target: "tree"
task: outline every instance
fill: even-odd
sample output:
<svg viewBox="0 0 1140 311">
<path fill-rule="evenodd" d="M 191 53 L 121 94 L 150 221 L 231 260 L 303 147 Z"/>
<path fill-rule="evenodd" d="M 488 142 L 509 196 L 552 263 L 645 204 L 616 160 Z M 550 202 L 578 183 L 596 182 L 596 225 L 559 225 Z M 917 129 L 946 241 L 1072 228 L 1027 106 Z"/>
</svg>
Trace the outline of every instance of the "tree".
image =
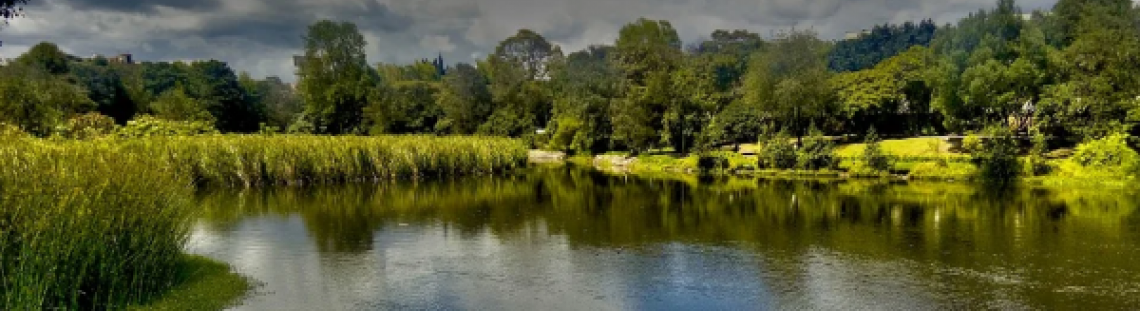
<svg viewBox="0 0 1140 311">
<path fill-rule="evenodd" d="M 94 109 L 95 105 L 86 95 L 86 90 L 68 82 L 61 77 L 48 74 L 39 69 L 17 65 L 4 67 L 0 74 L 0 122 L 16 125 L 26 132 L 41 136 L 49 135 L 55 127 L 71 116 L 87 112 Z"/>
<path fill-rule="evenodd" d="M 58 46 L 53 43 L 47 42 L 41 42 L 30 49 L 16 59 L 16 63 L 39 69 L 54 75 L 64 74 L 69 72 L 69 55 L 61 51 Z"/>
<path fill-rule="evenodd" d="M 155 115 L 162 119 L 172 121 L 203 121 L 212 124 L 216 123 L 215 116 L 210 113 L 209 102 L 193 98 L 187 94 L 186 90 L 180 85 L 174 88 L 160 95 L 150 106 Z"/>
<path fill-rule="evenodd" d="M 495 106 L 494 116 L 487 125 L 482 133 L 516 136 L 531 132 L 536 127 L 545 127 L 549 121 L 552 107 L 552 101 L 547 82 L 550 77 L 551 62 L 562 57 L 560 48 L 550 43 L 542 36 L 530 30 L 522 29 L 515 35 L 500 42 L 495 51 L 488 59 L 492 79 L 490 88 Z"/>
<path fill-rule="evenodd" d="M 303 112 L 304 106 L 300 99 L 292 87 L 276 77 L 270 77 L 260 81 L 256 81 L 257 88 L 261 103 L 260 106 L 264 107 L 266 122 L 268 125 L 283 129 L 288 128 L 293 121 Z"/>
<path fill-rule="evenodd" d="M 437 126 L 438 131 L 459 134 L 473 134 L 477 129 L 491 114 L 491 94 L 488 86 L 489 82 L 486 76 L 475 67 L 461 62 L 453 68 L 449 69 L 443 80 L 443 85 L 437 101 L 443 113 L 444 119 Z"/>
<path fill-rule="evenodd" d="M 207 106 L 217 123 L 215 128 L 224 132 L 243 132 L 247 133 L 257 131 L 260 124 L 264 119 L 264 110 L 257 101 L 248 99 L 239 78 L 235 73 L 226 63 L 214 60 L 191 63 L 189 67 L 189 79 L 185 82 L 186 92 L 193 98 L 207 102 Z"/>
<path fill-rule="evenodd" d="M 870 68 L 883 61 L 908 50 L 915 46 L 929 46 L 930 42 L 934 39 L 937 28 L 932 20 L 924 20 L 916 24 L 909 22 L 899 25 L 891 24 L 877 25 L 868 32 L 853 39 L 848 39 L 837 42 L 835 47 L 828 55 L 829 68 L 838 72 L 858 71 Z"/>
<path fill-rule="evenodd" d="M 838 108 L 846 118 L 848 123 L 844 127 L 847 132 L 862 133 L 872 127 L 895 133 L 917 134 L 925 127 L 939 126 L 938 121 L 930 116 L 931 88 L 925 77 L 930 68 L 934 63 L 934 55 L 928 48 L 916 46 L 905 52 L 890 58 L 869 69 L 853 72 L 846 72 L 834 76 L 831 82 L 837 93 Z"/>
<path fill-rule="evenodd" d="M 616 62 L 623 75 L 622 83 L 623 98 L 615 102 L 610 111 L 613 119 L 613 139 L 636 152 L 643 152 L 668 141 L 663 141 L 658 134 L 663 128 L 663 115 L 675 98 L 673 94 L 672 71 L 678 67 L 682 58 L 680 39 L 672 25 L 666 21 L 654 21 L 642 18 L 637 21 L 622 28 L 616 43 Z"/>
<path fill-rule="evenodd" d="M 620 79 L 620 72 L 612 60 L 615 52 L 615 47 L 595 45 L 583 50 L 569 54 L 564 61 L 558 62 L 551 71 L 554 88 L 554 120 L 548 130 L 554 133 L 549 147 L 581 153 L 598 153 L 606 151 L 610 146 L 610 140 L 612 125 L 609 108 L 612 101 L 620 95 L 619 83 Z"/>
<path fill-rule="evenodd" d="M 389 86 L 380 97 L 383 97 L 364 109 L 371 124 L 370 133 L 376 134 L 434 133 L 437 121 L 441 118 L 442 112 L 437 103 L 437 97 L 439 93 L 439 85 L 433 82 L 423 81 L 398 81 Z"/>
<path fill-rule="evenodd" d="M 71 72 L 77 83 L 85 88 L 88 92 L 88 97 L 96 103 L 99 112 L 114 119 L 117 124 L 124 124 L 138 112 L 138 107 L 131 97 L 129 92 L 121 77 L 119 72 L 108 64 L 93 62 L 80 62 L 71 64 Z"/>
<path fill-rule="evenodd" d="M 1140 94 L 1140 78 L 1133 73 L 1140 71 L 1140 33 L 1135 26 L 1137 19 L 1136 12 L 1118 1 L 1105 1 L 1086 4 L 1081 13 L 1076 25 L 1072 27 L 1075 31 L 1071 44 L 1060 51 L 1057 57 L 1050 57 L 1059 74 L 1057 84 L 1046 87 L 1038 114 L 1043 131 L 1055 135 L 1075 134 L 1079 139 L 1099 138 L 1113 133 L 1134 131 L 1137 120 L 1125 117 L 1138 111 L 1137 98 Z"/>
<path fill-rule="evenodd" d="M 375 73 L 367 66 L 364 48 L 366 44 L 363 36 L 354 24 L 347 22 L 335 22 L 323 20 L 310 26 L 305 37 L 305 54 L 300 68 L 298 89 L 306 106 L 305 116 L 312 124 L 316 132 L 326 134 L 340 134 L 360 132 L 363 118 L 363 109 L 367 104 L 370 93 L 374 91 L 377 78 Z"/>
<path fill-rule="evenodd" d="M 829 48 L 828 43 L 819 40 L 814 31 L 792 31 L 780 33 L 767 49 L 754 58 L 745 79 L 745 102 L 756 107 L 765 117 L 770 119 L 777 127 L 791 129 L 795 136 L 802 137 L 810 124 L 825 124 L 836 120 L 827 118 L 832 109 L 834 93 L 828 83 L 831 75 L 827 68 L 826 55 Z"/>
</svg>

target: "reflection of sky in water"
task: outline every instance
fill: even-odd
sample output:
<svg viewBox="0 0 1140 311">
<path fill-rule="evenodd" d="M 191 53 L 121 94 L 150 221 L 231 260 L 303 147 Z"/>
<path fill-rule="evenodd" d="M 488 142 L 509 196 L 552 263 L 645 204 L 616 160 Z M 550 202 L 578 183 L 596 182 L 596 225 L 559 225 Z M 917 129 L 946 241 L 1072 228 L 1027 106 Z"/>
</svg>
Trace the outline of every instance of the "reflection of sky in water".
<svg viewBox="0 0 1140 311">
<path fill-rule="evenodd" d="M 1047 309 L 1057 307 L 1084 307 L 1096 311 L 1140 304 L 1140 216 L 1127 198 L 1114 209 L 1109 199 L 1069 206 L 1055 196 L 1025 192 L 1016 197 L 993 197 L 962 191 L 933 196 L 922 190 L 941 188 L 902 186 L 880 189 L 852 184 L 828 185 L 765 184 L 735 192 L 622 179 L 614 184 L 590 175 L 567 180 L 556 173 L 539 179 L 399 184 L 375 188 L 334 187 L 206 197 L 207 216 L 195 230 L 190 250 L 229 262 L 242 273 L 266 284 L 238 310 L 761 310 Z M 800 205 L 789 206 L 790 197 L 799 198 Z"/>
<path fill-rule="evenodd" d="M 769 304 L 767 291 L 757 270 L 759 264 L 748 254 L 730 249 L 674 244 L 647 247 L 643 249 L 571 248 L 559 236 L 549 236 L 541 226 L 505 240 L 489 232 L 462 237 L 440 226 L 387 226 L 376 233 L 372 250 L 361 253 L 318 253 L 298 217 L 257 217 L 247 219 L 229 231 L 219 232 L 198 225 L 191 243 L 190 250 L 232 263 L 241 272 L 265 283 L 257 295 L 246 300 L 237 310 L 318 310 L 430 309 L 503 310 L 736 310 L 757 309 Z"/>
</svg>

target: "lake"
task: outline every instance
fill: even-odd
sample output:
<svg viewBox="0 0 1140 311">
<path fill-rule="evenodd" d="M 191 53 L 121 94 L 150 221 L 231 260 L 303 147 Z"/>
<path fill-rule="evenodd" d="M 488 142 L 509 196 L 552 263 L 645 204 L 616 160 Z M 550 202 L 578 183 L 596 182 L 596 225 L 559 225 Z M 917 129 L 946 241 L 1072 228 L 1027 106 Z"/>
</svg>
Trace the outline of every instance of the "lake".
<svg viewBox="0 0 1140 311">
<path fill-rule="evenodd" d="M 426 181 L 203 192 L 198 199 L 203 210 L 190 242 L 190 251 L 230 263 L 237 271 L 264 284 L 236 310 L 749 310 L 1082 309 L 1095 310 L 1136 309 L 1140 301 L 1140 196 L 1130 191 L 1046 189 L 998 189 L 970 184 L 868 181 L 803 181 L 684 176 L 661 179 L 611 175 L 572 167 L 529 168 L 505 176 Z"/>
</svg>

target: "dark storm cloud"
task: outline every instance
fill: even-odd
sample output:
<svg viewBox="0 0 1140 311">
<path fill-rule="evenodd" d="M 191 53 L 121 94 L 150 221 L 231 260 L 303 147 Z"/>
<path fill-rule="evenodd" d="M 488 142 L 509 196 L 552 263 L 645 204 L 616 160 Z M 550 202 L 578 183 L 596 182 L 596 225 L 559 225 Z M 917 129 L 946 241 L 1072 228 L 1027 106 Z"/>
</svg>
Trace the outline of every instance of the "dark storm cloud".
<svg viewBox="0 0 1140 311">
<path fill-rule="evenodd" d="M 322 18 L 355 22 L 370 43 L 366 51 L 373 62 L 408 62 L 441 54 L 450 62 L 470 62 L 494 49 L 495 45 L 521 28 L 534 29 L 562 47 L 568 53 L 592 44 L 612 43 L 622 25 L 641 17 L 670 20 L 686 43 L 703 38 L 716 29 L 746 29 L 767 35 L 772 29 L 811 28 L 827 39 L 838 38 L 844 33 L 880 24 L 931 18 L 940 23 L 950 22 L 978 9 L 993 7 L 994 0 L 473 0 L 46 0 L 33 0 L 27 11 L 29 16 L 12 22 L 12 26 L 0 30 L 0 57 L 14 57 L 39 41 L 53 41 L 69 52 L 82 55 L 130 52 L 145 60 L 221 59 L 256 76 L 277 75 L 292 81 L 291 55 L 300 52 L 306 26 Z M 1050 7 L 1056 0 L 1021 0 L 1018 4 L 1026 10 Z"/>
<path fill-rule="evenodd" d="M 191 11 L 204 12 L 216 10 L 220 8 L 223 0 L 109 0 L 69 0 L 47 1 L 36 1 L 32 0 L 32 5 L 40 5 L 50 3 L 69 6 L 78 10 L 103 10 L 135 13 L 142 12 L 153 12 L 157 9 L 163 7 Z"/>
</svg>

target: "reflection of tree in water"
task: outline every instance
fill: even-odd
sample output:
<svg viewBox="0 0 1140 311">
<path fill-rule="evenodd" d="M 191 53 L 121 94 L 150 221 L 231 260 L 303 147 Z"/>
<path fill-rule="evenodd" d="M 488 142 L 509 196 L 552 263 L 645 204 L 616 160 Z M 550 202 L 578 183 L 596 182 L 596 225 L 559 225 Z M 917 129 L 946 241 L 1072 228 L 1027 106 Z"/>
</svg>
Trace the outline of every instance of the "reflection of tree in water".
<svg viewBox="0 0 1140 311">
<path fill-rule="evenodd" d="M 879 244 L 937 248 L 946 239 L 971 241 L 977 247 L 998 250 L 1037 235 L 1056 234 L 1075 224 L 1096 224 L 1099 231 L 1119 230 L 1117 237 L 1135 220 L 1136 204 L 1129 195 L 1034 189 L 1005 189 L 998 191 L 966 184 L 766 180 L 731 178 L 644 178 L 608 175 L 598 172 L 568 168 L 538 169 L 506 177 L 486 177 L 439 181 L 408 182 L 223 193 L 204 197 L 207 218 L 213 223 L 229 223 L 243 216 L 300 214 L 322 251 L 367 251 L 376 230 L 401 223 L 418 225 L 445 224 L 463 237 L 489 232 L 503 237 L 517 233 L 539 222 L 554 234 L 564 235 L 571 244 L 615 246 L 678 241 L 724 242 L 737 241 L 796 245 L 826 237 L 845 242 L 853 237 L 879 236 Z"/>
<path fill-rule="evenodd" d="M 1084 269 L 1091 266 L 1129 267 L 1140 254 L 1140 218 L 1135 194 L 1117 191 L 1087 191 L 1027 188 L 996 190 L 967 184 L 865 181 L 803 181 L 708 177 L 645 178 L 617 176 L 566 167 L 551 169 L 533 169 L 508 176 L 448 180 L 222 192 L 203 196 L 203 219 L 214 227 L 236 226 L 243 217 L 301 217 L 319 251 L 362 253 L 372 250 L 376 233 L 402 225 L 425 227 L 438 226 L 461 241 L 489 235 L 499 240 L 522 240 L 540 228 L 546 233 L 563 238 L 572 247 L 637 248 L 645 246 L 676 243 L 748 245 L 765 254 L 770 265 L 799 265 L 803 256 L 817 256 L 819 251 L 892 262 L 938 263 L 909 272 L 924 280 L 939 280 L 948 272 L 935 267 L 979 272 L 998 267 L 1043 284 L 1088 284 L 1112 280 L 1125 283 L 1136 276 Z M 1034 291 L 1023 289 L 1016 295 L 1041 295 L 1047 288 Z M 970 279 L 954 283 L 975 282 L 988 289 L 991 281 Z M 801 268 L 788 266 L 781 270 L 793 274 Z"/>
</svg>

